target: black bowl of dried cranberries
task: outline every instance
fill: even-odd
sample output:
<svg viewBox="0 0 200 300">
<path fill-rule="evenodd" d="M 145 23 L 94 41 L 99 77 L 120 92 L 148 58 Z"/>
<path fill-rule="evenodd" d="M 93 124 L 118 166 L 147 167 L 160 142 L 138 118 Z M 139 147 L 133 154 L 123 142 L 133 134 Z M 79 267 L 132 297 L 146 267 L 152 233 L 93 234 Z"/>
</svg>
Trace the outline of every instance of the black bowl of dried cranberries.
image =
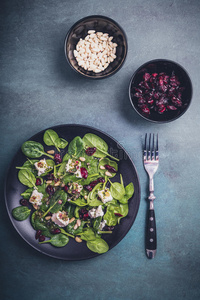
<svg viewBox="0 0 200 300">
<path fill-rule="evenodd" d="M 160 123 L 169 122 L 175 120 L 184 114 L 190 105 L 192 97 L 192 84 L 189 76 L 182 66 L 173 61 L 162 59 L 157 59 L 148 62 L 139 67 L 133 75 L 130 82 L 129 89 L 129 95 L 132 106 L 140 116 L 149 121 Z"/>
</svg>

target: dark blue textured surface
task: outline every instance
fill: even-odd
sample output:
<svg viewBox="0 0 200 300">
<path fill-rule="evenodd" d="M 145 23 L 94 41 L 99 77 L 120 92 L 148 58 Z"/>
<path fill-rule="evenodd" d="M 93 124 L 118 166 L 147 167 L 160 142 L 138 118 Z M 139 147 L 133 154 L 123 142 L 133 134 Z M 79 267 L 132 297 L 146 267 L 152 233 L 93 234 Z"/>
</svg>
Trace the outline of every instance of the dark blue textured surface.
<svg viewBox="0 0 200 300">
<path fill-rule="evenodd" d="M 187 0 L 167 1 L 158 0 L 90 1 L 39 0 L 35 1 L 1 1 L 0 19 L 1 41 L 0 119 L 1 131 L 0 163 L 1 195 L 0 219 L 1 247 L 1 298 L 6 300 L 25 299 L 35 300 L 52 299 L 109 299 L 113 300 L 132 299 L 148 300 L 153 299 L 195 300 L 200 298 L 200 239 L 199 220 L 200 202 L 199 175 L 200 165 L 199 152 L 200 146 L 199 135 L 200 117 L 199 92 L 200 2 Z M 135 163 L 141 183 L 141 204 L 137 218 L 132 228 L 127 235 L 114 249 L 103 255 L 90 260 L 78 262 L 66 262 L 44 256 L 25 243 L 13 228 L 7 214 L 4 203 L 3 184 L 7 169 L 16 151 L 24 141 L 37 132 L 51 126 L 69 123 L 75 123 L 93 126 L 110 134 L 124 146 Z M 138 116 L 132 108 L 128 98 L 128 85 L 133 72 L 144 62 L 157 58 L 164 58 L 176 61 L 188 71 L 193 84 L 193 100 L 189 109 L 180 119 L 165 125 L 152 124 Z M 126 61 L 122 69 L 112 77 L 99 81 L 92 81 L 81 77 L 68 67 L 63 50 L 64 38 L 70 27 L 79 19 L 92 14 L 101 14 L 115 19 L 124 29 L 128 38 L 128 53 Z M 145 255 L 144 240 L 147 188 L 148 179 L 143 168 L 141 149 L 145 132 L 158 132 L 160 139 L 160 166 L 155 178 L 155 207 L 157 220 L 158 250 L 154 260 L 148 260 Z"/>
</svg>

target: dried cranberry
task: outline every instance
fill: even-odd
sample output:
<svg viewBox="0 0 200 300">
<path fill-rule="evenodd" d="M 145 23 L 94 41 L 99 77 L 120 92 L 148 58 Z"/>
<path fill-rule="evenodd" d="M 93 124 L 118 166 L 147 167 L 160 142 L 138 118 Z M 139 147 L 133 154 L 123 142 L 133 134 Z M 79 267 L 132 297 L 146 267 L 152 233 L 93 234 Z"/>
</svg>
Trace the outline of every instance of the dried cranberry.
<svg viewBox="0 0 200 300">
<path fill-rule="evenodd" d="M 54 180 L 54 176 L 53 173 L 47 175 L 47 180 Z"/>
<path fill-rule="evenodd" d="M 99 179 L 98 177 L 98 182 L 104 183 L 105 181 L 106 180 L 102 177 L 100 177 Z"/>
<path fill-rule="evenodd" d="M 92 156 L 96 151 L 96 147 L 88 147 L 85 151 L 88 156 Z"/>
<path fill-rule="evenodd" d="M 54 186 L 48 185 L 46 189 L 46 191 L 49 195 L 53 195 L 55 191 L 53 187 Z"/>
<path fill-rule="evenodd" d="M 83 218 L 81 219 L 86 220 L 89 216 L 88 211 L 87 213 L 85 213 L 83 214 Z"/>
<path fill-rule="evenodd" d="M 41 236 L 42 232 L 41 230 L 37 230 L 36 233 L 35 238 L 36 240 Z"/>
<path fill-rule="evenodd" d="M 36 186 L 37 186 L 41 185 L 41 181 L 42 182 L 40 178 L 36 178 Z"/>
<path fill-rule="evenodd" d="M 62 162 L 62 158 L 61 158 L 60 154 L 55 154 L 54 157 L 55 163 L 58 164 Z"/>
<path fill-rule="evenodd" d="M 92 189 L 91 185 L 84 185 L 84 188 L 89 191 L 92 191 L 93 187 Z"/>
<path fill-rule="evenodd" d="M 94 180 L 96 181 L 92 181 L 90 184 L 91 187 L 93 188 L 99 183 L 98 180 Z"/>
<path fill-rule="evenodd" d="M 58 234 L 62 231 L 58 228 L 57 228 L 53 230 L 52 229 L 52 234 Z"/>
<path fill-rule="evenodd" d="M 39 238 L 39 242 L 43 242 L 45 240 L 45 236 L 44 235 L 40 235 Z"/>
<path fill-rule="evenodd" d="M 117 173 L 116 169 L 113 167 L 109 165 L 105 165 L 104 167 L 110 172 L 113 173 Z"/>
<path fill-rule="evenodd" d="M 82 168 L 80 169 L 82 178 L 86 179 L 88 177 L 88 173 L 86 169 L 84 167 L 80 167 Z"/>
<path fill-rule="evenodd" d="M 24 206 L 28 206 L 28 201 L 25 199 L 21 199 L 20 202 L 21 205 Z"/>
<path fill-rule="evenodd" d="M 69 188 L 66 184 L 64 187 L 64 191 L 66 192 L 70 189 Z"/>
<path fill-rule="evenodd" d="M 123 215 L 119 213 L 113 213 L 116 215 L 114 216 L 123 217 Z"/>
</svg>

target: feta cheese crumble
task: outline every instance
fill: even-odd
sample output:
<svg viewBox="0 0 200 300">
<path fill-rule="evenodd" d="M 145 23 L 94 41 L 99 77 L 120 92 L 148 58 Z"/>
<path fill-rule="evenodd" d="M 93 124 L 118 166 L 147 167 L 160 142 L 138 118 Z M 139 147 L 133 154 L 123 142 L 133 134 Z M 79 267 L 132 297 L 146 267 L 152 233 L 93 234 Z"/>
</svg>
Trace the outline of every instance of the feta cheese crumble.
<svg viewBox="0 0 200 300">
<path fill-rule="evenodd" d="M 38 176 L 39 176 L 44 173 L 45 173 L 48 168 L 49 168 L 45 159 L 43 159 L 38 162 L 34 163 L 35 167 L 38 172 Z"/>
<path fill-rule="evenodd" d="M 61 212 L 61 211 L 58 212 L 53 214 L 52 217 L 52 221 L 56 224 L 61 227 L 66 227 L 69 223 L 69 218 L 66 212 L 64 211 Z"/>
<path fill-rule="evenodd" d="M 90 218 L 96 218 L 100 216 L 103 216 L 104 214 L 103 209 L 102 211 L 102 206 L 101 205 L 99 206 L 95 209 L 96 208 L 91 208 L 93 209 L 89 210 L 88 215 L 89 213 Z"/>
<path fill-rule="evenodd" d="M 43 194 L 38 192 L 36 189 L 32 192 L 30 199 L 29 200 L 30 204 L 31 203 L 34 205 L 41 205 L 42 203 Z"/>
<path fill-rule="evenodd" d="M 81 172 L 80 167 L 81 169 L 81 162 L 77 160 L 75 160 L 69 159 L 67 163 L 65 168 L 66 170 L 66 172 L 73 173 L 74 173 L 77 178 L 82 178 Z"/>
<path fill-rule="evenodd" d="M 98 196 L 100 197 L 102 202 L 105 203 L 111 201 L 113 198 L 111 194 L 109 189 L 104 189 L 106 190 L 102 190 L 98 192 Z"/>
</svg>

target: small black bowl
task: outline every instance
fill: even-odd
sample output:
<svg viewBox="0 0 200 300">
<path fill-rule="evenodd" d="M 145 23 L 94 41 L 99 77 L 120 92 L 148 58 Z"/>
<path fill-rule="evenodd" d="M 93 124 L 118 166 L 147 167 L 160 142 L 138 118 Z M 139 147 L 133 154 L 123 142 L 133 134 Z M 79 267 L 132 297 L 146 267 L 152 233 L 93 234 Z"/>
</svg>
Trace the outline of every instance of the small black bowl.
<svg viewBox="0 0 200 300">
<path fill-rule="evenodd" d="M 189 76 L 182 66 L 172 61 L 164 59 L 157 59 L 147 62 L 139 67 L 133 75 L 130 82 L 129 87 L 129 95 L 130 101 L 133 107 L 138 114 L 145 119 L 152 122 L 163 123 L 169 122 L 175 120 L 184 114 L 188 108 L 191 102 L 192 98 L 192 84 Z M 151 74 L 156 73 L 162 73 L 163 71 L 166 75 L 171 76 L 173 75 L 177 76 L 180 83 L 179 86 L 183 88 L 181 100 L 182 100 L 182 105 L 174 110 L 172 110 L 166 107 L 174 104 L 169 101 L 168 105 L 164 104 L 166 108 L 163 113 L 158 113 L 158 101 L 153 96 L 154 102 L 151 109 L 150 108 L 150 113 L 145 113 L 143 109 L 141 103 L 138 107 L 138 101 L 139 97 L 136 97 L 135 94 L 136 93 L 135 88 L 140 88 L 139 84 L 144 80 L 144 74 L 147 73 Z M 163 93 L 164 98 L 168 98 L 169 99 L 165 92 L 160 91 L 160 97 Z M 175 87 L 174 93 L 178 94 L 178 87 Z M 145 101 L 148 101 L 148 95 L 144 97 Z M 147 106 L 149 108 L 152 106 L 148 103 Z M 155 91 L 151 88 L 152 94 Z"/>
<path fill-rule="evenodd" d="M 93 15 L 84 18 L 75 23 L 71 28 L 67 34 L 65 39 L 64 48 L 66 58 L 69 64 L 72 68 L 74 70 L 80 74 L 88 78 L 97 79 L 102 79 L 110 76 L 116 73 L 122 66 L 125 60 L 127 53 L 127 40 L 126 35 L 122 28 L 120 27 L 118 23 L 111 19 L 107 17 L 99 15 Z M 92 71 L 88 71 L 78 65 L 77 61 L 74 55 L 74 50 L 76 49 L 76 45 L 80 39 L 80 38 L 84 39 L 88 34 L 88 30 L 94 30 L 98 32 L 108 33 L 110 37 L 113 36 L 112 42 L 117 43 L 116 54 L 116 59 L 111 63 L 109 65 L 105 70 L 99 73 L 95 73 Z"/>
</svg>

